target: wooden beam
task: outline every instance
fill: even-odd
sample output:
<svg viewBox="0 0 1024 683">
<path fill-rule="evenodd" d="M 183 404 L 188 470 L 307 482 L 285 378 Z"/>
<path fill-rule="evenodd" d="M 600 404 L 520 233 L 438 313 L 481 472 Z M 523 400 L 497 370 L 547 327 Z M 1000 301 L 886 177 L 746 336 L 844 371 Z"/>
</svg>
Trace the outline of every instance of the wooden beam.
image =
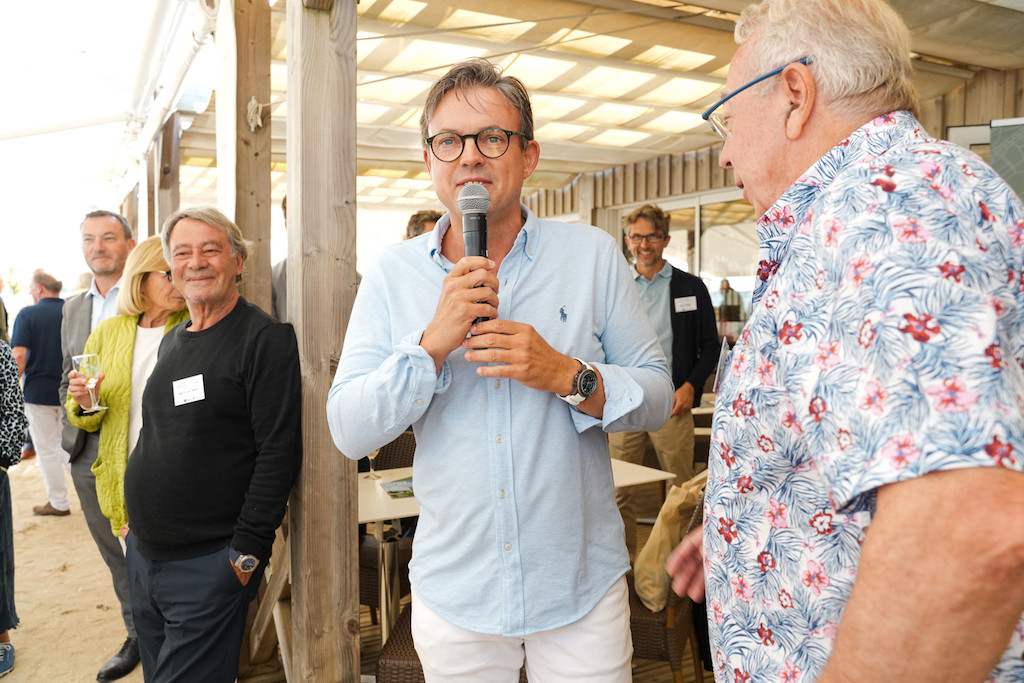
<svg viewBox="0 0 1024 683">
<path fill-rule="evenodd" d="M 179 112 L 173 112 L 162 128 L 159 140 L 159 155 L 158 176 L 156 180 L 157 194 L 157 225 L 161 226 L 168 217 L 180 208 L 180 158 L 179 145 L 181 133 Z"/>
<path fill-rule="evenodd" d="M 270 245 L 271 205 L 270 158 L 271 136 L 268 112 L 250 114 L 251 103 L 270 103 L 270 8 L 266 0 L 234 0 L 235 47 L 236 51 L 235 125 L 236 131 L 235 162 L 235 203 L 234 219 L 247 239 L 254 243 L 248 254 L 245 277 L 240 285 L 241 295 L 267 312 L 271 312 L 271 276 Z"/>
<path fill-rule="evenodd" d="M 159 234 L 162 224 L 158 223 L 156 217 L 156 192 L 154 180 L 157 172 L 157 152 L 155 145 L 151 145 L 146 158 L 146 167 L 145 186 L 144 191 L 146 199 L 146 218 L 147 224 L 151 229 L 154 234 Z"/>
<path fill-rule="evenodd" d="M 356 2 L 335 2 L 330 12 L 311 10 L 296 2 L 287 3 L 288 84 L 287 156 L 288 160 L 288 319 L 296 326 L 303 363 L 303 430 L 304 468 L 291 502 L 289 536 L 292 558 L 292 630 L 289 671 L 292 681 L 360 681 L 357 531 L 358 527 L 356 462 L 342 456 L 332 443 L 323 413 L 356 292 L 356 48 Z"/>
</svg>

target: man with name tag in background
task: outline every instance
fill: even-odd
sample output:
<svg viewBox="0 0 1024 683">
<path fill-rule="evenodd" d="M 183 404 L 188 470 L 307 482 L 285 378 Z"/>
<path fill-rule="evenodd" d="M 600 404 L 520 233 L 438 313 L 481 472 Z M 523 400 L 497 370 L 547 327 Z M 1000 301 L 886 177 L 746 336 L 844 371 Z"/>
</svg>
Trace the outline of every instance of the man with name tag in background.
<svg viewBox="0 0 1024 683">
<path fill-rule="evenodd" d="M 424 160 L 439 199 L 448 210 L 430 234 L 389 247 L 366 273 L 354 305 L 327 410 L 332 437 L 343 454 L 356 460 L 396 438 L 411 423 L 417 440 L 413 480 L 421 511 L 410 568 L 413 637 L 427 683 L 515 683 L 525 659 L 529 680 L 628 683 L 632 651 L 625 575 L 629 568 L 616 507 L 605 431 L 654 428 L 665 421 L 672 398 L 666 363 L 614 238 L 593 227 L 539 219 L 520 202 L 523 184 L 537 166 L 539 155 L 528 92 L 518 79 L 503 75 L 485 59 L 458 63 L 430 89 L 421 120 Z"/>
<path fill-rule="evenodd" d="M 163 338 L 156 363 L 143 396 L 143 428 L 125 474 L 125 498 L 130 528 L 126 537 L 128 577 L 145 679 L 151 682 L 190 681 L 233 683 L 237 675 L 248 604 L 255 596 L 301 462 L 301 378 L 296 338 L 291 324 L 279 322 L 242 298 L 238 289 L 249 245 L 236 225 L 214 207 L 201 207 L 177 212 L 164 223 L 161 236 L 165 258 L 170 265 L 174 283 L 187 301 L 191 320 L 176 327 Z"/>
<path fill-rule="evenodd" d="M 708 290 L 700 278 L 674 267 L 664 259 L 663 253 L 670 241 L 670 215 L 657 206 L 648 204 L 632 212 L 624 221 L 628 247 L 634 258 L 632 274 L 648 315 L 657 333 L 672 373 L 674 392 L 672 407 L 668 420 L 658 430 L 620 432 L 608 434 L 612 458 L 641 465 L 649 434 L 662 470 L 676 474 L 674 485 L 680 485 L 694 476 L 694 423 L 691 411 L 700 401 L 706 379 L 714 370 L 719 355 L 719 345 L 713 305 Z M 616 488 L 616 500 L 624 522 L 627 547 L 632 562 L 637 553 L 636 510 L 633 487 Z"/>
</svg>

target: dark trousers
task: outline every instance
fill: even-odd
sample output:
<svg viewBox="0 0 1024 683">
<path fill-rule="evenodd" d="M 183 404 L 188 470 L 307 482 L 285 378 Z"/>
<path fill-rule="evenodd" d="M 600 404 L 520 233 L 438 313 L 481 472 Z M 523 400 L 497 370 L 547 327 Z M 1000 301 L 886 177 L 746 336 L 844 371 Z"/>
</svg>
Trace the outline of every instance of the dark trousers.
<svg viewBox="0 0 1024 683">
<path fill-rule="evenodd" d="M 244 634 L 248 605 L 256 595 L 265 567 L 262 562 L 246 586 L 242 586 L 230 564 L 226 547 L 211 554 L 187 560 L 151 561 L 141 556 L 136 549 L 133 533 L 127 539 L 127 564 L 135 625 L 137 630 L 144 677 L 147 683 L 234 683 L 238 672 L 240 650 Z"/>
<path fill-rule="evenodd" d="M 110 521 L 101 511 L 97 495 L 95 477 L 91 470 L 98 454 L 99 432 L 86 434 L 83 448 L 77 457 L 71 463 L 71 475 L 87 526 L 103 560 L 110 571 L 115 594 L 118 600 L 128 637 L 136 637 L 135 628 L 132 618 L 131 604 L 124 555 L 117 537 L 112 532 Z"/>
</svg>

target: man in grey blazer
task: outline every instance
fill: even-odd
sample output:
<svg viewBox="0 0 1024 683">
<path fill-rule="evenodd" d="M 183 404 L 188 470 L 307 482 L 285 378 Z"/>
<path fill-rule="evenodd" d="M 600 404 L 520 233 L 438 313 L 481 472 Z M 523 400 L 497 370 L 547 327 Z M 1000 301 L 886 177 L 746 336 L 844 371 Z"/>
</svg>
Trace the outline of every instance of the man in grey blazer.
<svg viewBox="0 0 1024 683">
<path fill-rule="evenodd" d="M 65 303 L 61 333 L 63 372 L 60 387 L 61 406 L 66 402 L 69 372 L 74 369 L 72 357 L 83 353 L 88 336 L 100 322 L 117 314 L 117 295 L 127 255 L 135 245 L 131 227 L 123 216 L 109 211 L 95 211 L 86 215 L 80 229 L 83 254 L 94 278 L 89 289 L 68 299 Z M 114 681 L 130 673 L 139 663 L 138 639 L 131 613 L 131 605 L 124 556 L 119 540 L 111 532 L 109 521 L 100 510 L 92 466 L 98 454 L 99 432 L 89 433 L 69 425 L 65 416 L 62 439 L 64 449 L 70 454 L 72 479 L 91 534 L 111 573 L 114 589 L 120 605 L 128 637 L 119 651 L 104 664 L 97 676 L 97 681 Z"/>
</svg>

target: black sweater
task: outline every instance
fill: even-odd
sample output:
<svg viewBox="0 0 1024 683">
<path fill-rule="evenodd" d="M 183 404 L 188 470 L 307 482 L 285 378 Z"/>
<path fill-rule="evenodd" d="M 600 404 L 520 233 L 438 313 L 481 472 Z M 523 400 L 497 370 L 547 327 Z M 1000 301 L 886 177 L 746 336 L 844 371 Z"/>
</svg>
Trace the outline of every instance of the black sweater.
<svg viewBox="0 0 1024 683">
<path fill-rule="evenodd" d="M 706 287 L 700 278 L 673 267 L 670 283 L 670 301 L 674 302 L 681 297 L 696 297 L 696 309 L 688 311 L 670 310 L 673 338 L 672 347 L 673 365 L 671 369 L 674 387 L 678 388 L 688 381 L 694 388 L 694 406 L 699 404 L 706 380 L 715 370 L 720 352 L 720 347 L 713 305 Z"/>
<path fill-rule="evenodd" d="M 301 378 L 296 338 L 291 325 L 278 323 L 242 298 L 231 312 L 211 328 L 197 332 L 187 331 L 189 321 L 176 327 L 163 338 L 157 362 L 143 395 L 143 425 L 137 446 L 128 462 L 124 486 L 129 521 L 139 552 L 150 560 L 188 559 L 213 552 L 230 545 L 241 553 L 255 555 L 266 562 L 301 464 Z"/>
</svg>

